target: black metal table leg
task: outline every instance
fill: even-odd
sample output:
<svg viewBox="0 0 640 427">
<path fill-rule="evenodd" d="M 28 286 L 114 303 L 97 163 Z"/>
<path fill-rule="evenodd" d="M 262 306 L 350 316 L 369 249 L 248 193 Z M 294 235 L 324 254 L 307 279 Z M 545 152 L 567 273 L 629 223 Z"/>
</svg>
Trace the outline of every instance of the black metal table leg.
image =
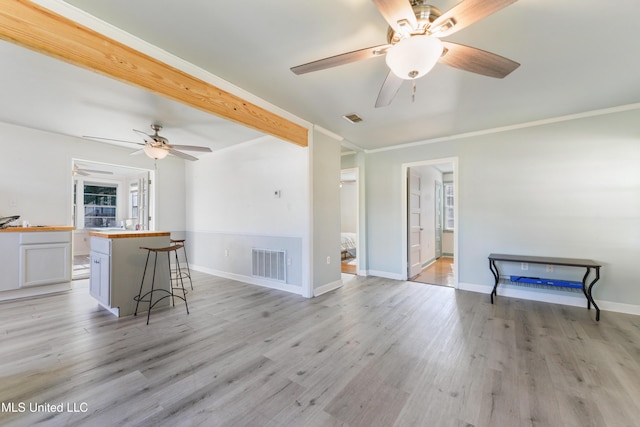
<svg viewBox="0 0 640 427">
<path fill-rule="evenodd" d="M 499 272 L 496 265 L 494 260 L 490 259 L 489 262 L 489 267 L 493 275 L 495 280 L 493 289 L 491 293 L 491 302 L 493 305 L 494 301 L 494 295 L 498 296 L 497 295 L 497 288 L 499 280 Z"/>
<path fill-rule="evenodd" d="M 584 295 L 588 302 L 588 304 L 587 308 L 590 309 L 591 301 L 591 299 L 589 295 L 586 283 L 588 277 L 590 273 L 590 268 L 588 267 L 587 266 L 585 275 L 583 276 L 582 283 L 582 288 Z"/>
<path fill-rule="evenodd" d="M 593 305 L 596 310 L 596 321 L 599 321 L 600 317 L 600 310 L 592 296 L 592 289 L 595 283 L 599 280 L 600 276 L 600 267 L 595 267 L 595 278 L 590 284 L 588 288 L 588 298 Z"/>
</svg>

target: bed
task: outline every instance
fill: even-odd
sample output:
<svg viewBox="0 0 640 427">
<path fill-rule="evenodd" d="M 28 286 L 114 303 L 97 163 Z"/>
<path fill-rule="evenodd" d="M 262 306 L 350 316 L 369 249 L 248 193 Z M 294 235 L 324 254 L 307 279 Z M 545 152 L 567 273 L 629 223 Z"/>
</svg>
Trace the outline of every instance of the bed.
<svg viewBox="0 0 640 427">
<path fill-rule="evenodd" d="M 356 257 L 356 233 L 347 233 L 343 232 L 341 235 L 341 257 L 343 260 Z"/>
</svg>

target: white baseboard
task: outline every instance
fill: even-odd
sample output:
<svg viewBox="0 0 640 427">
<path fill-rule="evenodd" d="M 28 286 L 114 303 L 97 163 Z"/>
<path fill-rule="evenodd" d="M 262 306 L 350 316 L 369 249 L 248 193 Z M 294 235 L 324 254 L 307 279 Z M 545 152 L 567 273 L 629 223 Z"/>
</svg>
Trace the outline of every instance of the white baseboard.
<svg viewBox="0 0 640 427">
<path fill-rule="evenodd" d="M 369 276 L 373 276 L 390 279 L 395 280 L 404 280 L 402 275 L 397 273 L 393 273 L 381 271 L 373 270 L 368 270 L 366 275 Z"/>
<path fill-rule="evenodd" d="M 581 307 L 586 307 L 587 301 L 582 293 L 576 293 L 572 295 L 563 295 L 556 292 L 552 293 L 548 292 L 535 292 L 524 287 L 506 286 L 499 284 L 497 290 L 498 297 L 502 296 L 530 300 L 557 304 Z M 601 310 L 636 315 L 640 315 L 640 306 L 615 302 L 595 300 Z M 486 294 L 488 300 L 494 285 L 483 285 L 460 282 L 458 289 Z"/>
<path fill-rule="evenodd" d="M 249 284 L 289 292 L 295 294 L 304 296 L 303 293 L 302 287 L 290 285 L 249 276 L 226 272 L 195 265 L 190 265 L 191 269 L 216 276 L 238 281 Z"/>
<path fill-rule="evenodd" d="M 342 280 L 336 280 L 338 281 L 331 282 L 316 288 L 314 288 L 314 297 L 316 297 L 339 288 L 343 286 L 343 284 Z"/>
</svg>

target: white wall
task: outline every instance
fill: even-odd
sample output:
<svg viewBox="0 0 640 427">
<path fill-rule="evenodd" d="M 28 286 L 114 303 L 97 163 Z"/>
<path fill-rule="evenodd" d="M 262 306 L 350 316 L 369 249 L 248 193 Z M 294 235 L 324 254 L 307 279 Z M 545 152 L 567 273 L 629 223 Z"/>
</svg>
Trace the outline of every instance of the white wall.
<svg viewBox="0 0 640 427">
<path fill-rule="evenodd" d="M 256 141 L 210 154 L 188 165 L 186 170 L 187 242 L 190 253 L 190 262 L 204 271 L 267 286 L 277 287 L 302 294 L 303 266 L 307 243 L 309 209 L 308 180 L 308 150 L 272 137 L 264 137 Z M 273 284 L 251 278 L 251 247 L 276 250 L 285 249 L 290 262 L 286 284 Z M 275 191 L 280 191 L 280 198 L 274 195 Z"/>
<path fill-rule="evenodd" d="M 603 264 L 601 280 L 594 290 L 594 299 L 640 306 L 640 287 L 636 286 L 640 253 L 640 134 L 637 124 L 640 120 L 640 113 L 634 110 L 460 139 L 454 141 L 410 146 L 402 149 L 376 152 L 367 155 L 367 198 L 369 269 L 401 275 L 402 263 L 401 164 L 415 161 L 453 157 L 459 157 L 458 227 L 460 282 L 489 287 L 493 281 L 486 258 L 491 252 L 595 259 Z"/>
<path fill-rule="evenodd" d="M 340 229 L 341 225 L 340 210 L 340 144 L 335 140 L 317 131 L 314 131 L 312 147 L 313 189 L 313 287 L 325 291 L 341 284 Z"/>
<path fill-rule="evenodd" d="M 77 158 L 92 161 L 148 169 L 153 169 L 153 160 L 145 156 L 130 156 L 131 150 L 93 141 L 45 132 L 0 122 L 0 216 L 20 215 L 34 225 L 72 225 L 72 159 Z M 184 160 L 170 157 L 158 162 L 156 185 L 158 230 L 182 232 L 185 226 L 184 169 Z"/>
</svg>

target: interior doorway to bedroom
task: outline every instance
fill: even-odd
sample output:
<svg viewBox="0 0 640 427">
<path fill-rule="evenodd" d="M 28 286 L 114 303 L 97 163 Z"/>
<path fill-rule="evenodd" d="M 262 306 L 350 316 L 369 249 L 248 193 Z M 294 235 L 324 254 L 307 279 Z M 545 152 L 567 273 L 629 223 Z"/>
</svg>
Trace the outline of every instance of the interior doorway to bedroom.
<svg viewBox="0 0 640 427">
<path fill-rule="evenodd" d="M 341 201 L 341 265 L 342 273 L 355 275 L 359 271 L 358 236 L 358 222 L 359 217 L 358 210 L 359 204 L 358 199 L 359 193 L 358 170 L 356 167 L 351 169 L 345 169 L 341 171 L 340 187 Z"/>
<path fill-rule="evenodd" d="M 456 242 L 457 215 L 456 192 L 456 158 L 443 160 L 420 162 L 403 165 L 406 200 L 405 220 L 406 278 L 411 281 L 444 286 L 457 287 Z"/>
</svg>

